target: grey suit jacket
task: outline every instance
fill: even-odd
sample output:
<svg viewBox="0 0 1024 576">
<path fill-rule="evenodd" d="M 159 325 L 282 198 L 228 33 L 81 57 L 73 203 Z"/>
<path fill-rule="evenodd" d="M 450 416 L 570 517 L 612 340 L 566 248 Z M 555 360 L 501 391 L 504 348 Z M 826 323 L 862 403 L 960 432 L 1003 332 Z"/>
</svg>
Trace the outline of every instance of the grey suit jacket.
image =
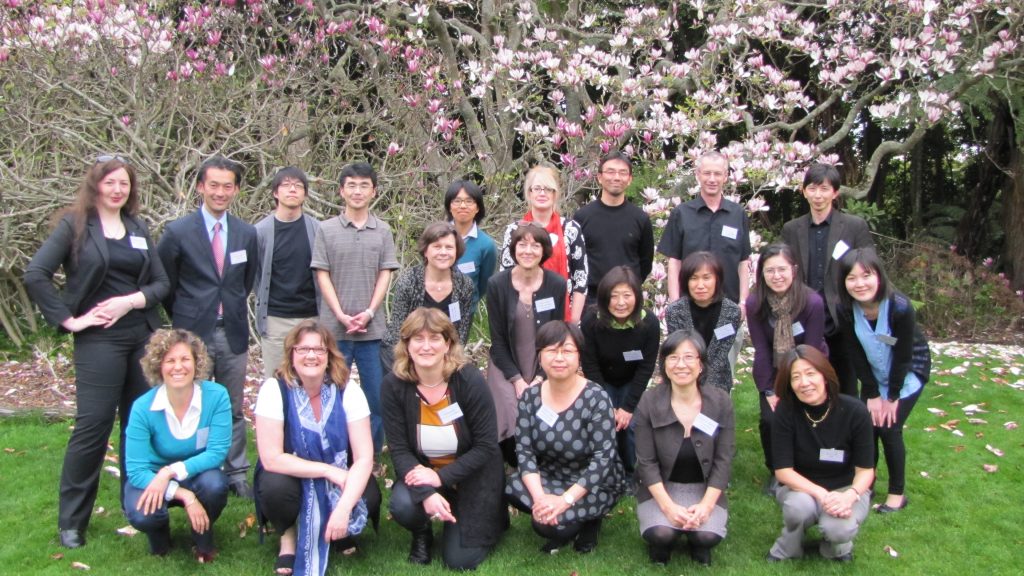
<svg viewBox="0 0 1024 576">
<path fill-rule="evenodd" d="M 274 224 L 275 220 L 273 213 L 256 223 L 255 227 L 257 234 L 260 269 L 256 293 L 256 326 L 259 336 L 266 336 L 269 301 L 269 293 L 271 281 L 273 256 L 275 244 Z M 321 222 L 307 213 L 303 215 L 311 253 L 313 248 L 316 232 Z M 316 302 L 320 303 L 320 292 L 318 283 L 314 280 L 314 288 L 316 292 Z"/>
<path fill-rule="evenodd" d="M 832 257 L 836 246 L 841 239 L 849 249 L 875 247 L 867 223 L 860 217 L 844 213 L 834 209 L 832 213 L 826 252 L 828 263 L 825 270 L 824 297 L 828 314 L 834 321 L 838 319 L 837 308 L 839 300 L 840 279 L 838 277 L 838 261 Z M 806 283 L 809 266 L 809 234 L 811 221 L 809 213 L 785 223 L 782 232 L 782 239 L 794 252 L 800 267 L 802 280 Z"/>
</svg>

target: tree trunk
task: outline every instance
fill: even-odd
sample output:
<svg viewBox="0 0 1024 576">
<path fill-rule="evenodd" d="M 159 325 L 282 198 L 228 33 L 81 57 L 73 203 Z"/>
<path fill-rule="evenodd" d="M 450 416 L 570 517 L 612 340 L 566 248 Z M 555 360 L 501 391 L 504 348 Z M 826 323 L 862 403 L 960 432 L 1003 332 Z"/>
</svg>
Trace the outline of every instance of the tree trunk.
<svg viewBox="0 0 1024 576">
<path fill-rule="evenodd" d="M 1012 147 L 1010 154 L 1008 184 L 1005 189 L 1003 204 L 1004 228 L 1005 235 L 1004 246 L 1004 254 L 1005 272 L 1014 290 L 1024 290 L 1024 151 L 1019 147 Z"/>
<path fill-rule="evenodd" d="M 966 211 L 958 225 L 956 244 L 959 253 L 975 261 L 984 251 L 991 207 L 1002 190 L 1009 203 L 1013 201 L 1008 197 L 1013 195 L 1012 188 L 1021 184 L 1013 182 L 1013 176 L 1007 173 L 1015 150 L 1014 122 L 1008 102 L 1000 95 L 993 93 L 989 96 L 993 105 L 991 118 L 986 129 L 986 142 L 984 151 L 977 161 L 977 184 L 968 194 Z M 1021 220 L 1010 219 L 1004 228 L 1007 240 L 1020 226 Z M 1008 205 L 1003 214 L 1008 215 L 1011 211 Z"/>
<path fill-rule="evenodd" d="M 910 177 L 910 183 L 908 191 L 908 197 L 905 198 L 908 204 L 911 217 L 909 225 L 906 231 L 908 238 L 923 228 L 923 220 L 921 214 L 921 200 L 923 183 L 924 164 L 925 160 L 924 155 L 924 142 L 920 141 L 913 147 L 910 157 L 911 170 Z"/>
</svg>

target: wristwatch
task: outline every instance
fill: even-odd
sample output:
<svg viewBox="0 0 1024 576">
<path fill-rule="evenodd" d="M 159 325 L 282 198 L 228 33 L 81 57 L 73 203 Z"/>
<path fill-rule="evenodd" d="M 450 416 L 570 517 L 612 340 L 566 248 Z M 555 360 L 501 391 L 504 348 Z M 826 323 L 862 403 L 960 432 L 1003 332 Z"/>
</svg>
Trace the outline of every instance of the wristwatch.
<svg viewBox="0 0 1024 576">
<path fill-rule="evenodd" d="M 567 491 L 562 493 L 562 497 L 563 499 L 570 507 L 574 505 L 575 501 L 575 498 Z"/>
</svg>

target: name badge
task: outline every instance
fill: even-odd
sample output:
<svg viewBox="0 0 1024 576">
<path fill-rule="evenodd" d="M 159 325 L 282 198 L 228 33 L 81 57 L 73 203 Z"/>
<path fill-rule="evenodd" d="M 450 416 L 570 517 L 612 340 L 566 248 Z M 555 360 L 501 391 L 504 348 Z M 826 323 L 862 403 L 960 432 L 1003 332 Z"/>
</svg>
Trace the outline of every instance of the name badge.
<svg viewBox="0 0 1024 576">
<path fill-rule="evenodd" d="M 461 263 L 457 265 L 458 270 L 464 274 L 473 274 L 476 270 L 475 262 L 470 261 L 468 262 Z"/>
<path fill-rule="evenodd" d="M 630 350 L 623 352 L 624 361 L 628 362 L 639 361 L 643 361 L 643 355 L 641 350 Z"/>
<path fill-rule="evenodd" d="M 693 421 L 693 427 L 703 432 L 709 436 L 713 436 L 719 425 L 717 422 L 700 412 Z"/>
<path fill-rule="evenodd" d="M 461 311 L 459 302 L 451 302 L 448 307 L 448 314 L 451 321 L 453 323 L 459 322 L 461 319 Z"/>
<path fill-rule="evenodd" d="M 130 243 L 132 248 L 140 250 L 148 250 L 148 246 L 145 238 L 138 236 L 130 236 Z"/>
<path fill-rule="evenodd" d="M 875 337 L 878 341 L 884 344 L 889 346 L 893 346 L 897 343 L 898 339 L 889 335 L 880 334 L 876 334 Z"/>
<path fill-rule="evenodd" d="M 535 304 L 536 311 L 539 313 L 549 311 L 555 309 L 555 302 L 553 297 L 548 297 L 536 301 Z"/>
<path fill-rule="evenodd" d="M 717 340 L 723 340 L 731 336 L 735 335 L 736 332 L 734 328 L 731 324 L 726 324 L 718 327 L 714 330 L 714 334 Z"/>
<path fill-rule="evenodd" d="M 804 328 L 801 323 L 798 321 L 792 324 L 792 333 L 794 337 L 798 336 L 804 333 Z"/>
<path fill-rule="evenodd" d="M 821 448 L 819 457 L 820 461 L 825 462 L 841 463 L 844 462 L 845 451 L 836 449 Z"/>
<path fill-rule="evenodd" d="M 559 240 L 559 235 L 553 233 L 549 233 L 549 236 L 551 241 L 552 247 L 556 246 Z"/>
<path fill-rule="evenodd" d="M 451 404 L 447 407 L 439 411 L 438 415 L 441 419 L 442 423 L 446 425 L 463 416 L 463 412 L 457 402 Z"/>
<path fill-rule="evenodd" d="M 832 257 L 834 260 L 838 260 L 851 248 L 843 241 L 841 240 L 837 242 L 832 253 Z"/>
<path fill-rule="evenodd" d="M 196 432 L 196 449 L 199 450 L 205 449 L 207 446 L 209 433 L 210 431 L 209 426 L 204 428 L 199 428 Z"/>
<path fill-rule="evenodd" d="M 244 250 L 238 250 L 230 253 L 230 264 L 234 265 L 248 262 L 247 261 L 247 252 Z"/>
<path fill-rule="evenodd" d="M 724 237 L 731 239 L 736 239 L 738 235 L 738 229 L 734 227 L 723 225 L 721 235 Z"/>
<path fill-rule="evenodd" d="M 553 428 L 558 419 L 558 414 L 553 410 L 545 405 L 542 405 L 536 413 L 537 417 L 550 427 Z"/>
</svg>

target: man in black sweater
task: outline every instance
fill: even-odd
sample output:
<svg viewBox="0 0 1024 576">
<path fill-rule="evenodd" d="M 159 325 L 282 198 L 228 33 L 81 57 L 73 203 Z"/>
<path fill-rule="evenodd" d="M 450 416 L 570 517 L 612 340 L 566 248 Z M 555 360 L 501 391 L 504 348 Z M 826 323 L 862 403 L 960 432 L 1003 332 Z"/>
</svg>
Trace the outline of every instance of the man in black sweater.
<svg viewBox="0 0 1024 576">
<path fill-rule="evenodd" d="M 600 197 L 579 209 L 572 218 L 580 225 L 585 241 L 589 268 L 587 298 L 588 307 L 596 302 L 597 286 L 605 274 L 615 266 L 626 265 L 633 269 L 642 283 L 652 270 L 654 247 L 653 230 L 650 219 L 643 210 L 626 199 L 625 192 L 632 180 L 631 163 L 628 156 L 617 149 L 606 154 L 600 159 L 597 180 L 602 189 Z"/>
</svg>

